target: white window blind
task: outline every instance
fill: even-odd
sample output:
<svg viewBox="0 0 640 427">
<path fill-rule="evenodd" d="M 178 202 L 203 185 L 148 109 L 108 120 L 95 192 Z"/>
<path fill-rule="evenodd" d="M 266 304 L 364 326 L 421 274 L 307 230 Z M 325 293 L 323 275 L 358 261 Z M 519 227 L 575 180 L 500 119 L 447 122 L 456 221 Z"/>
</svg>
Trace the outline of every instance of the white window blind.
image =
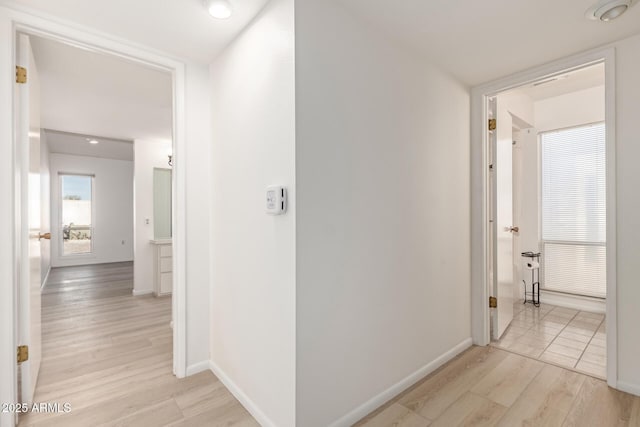
<svg viewBox="0 0 640 427">
<path fill-rule="evenodd" d="M 542 194 L 541 204 L 543 257 L 543 288 L 563 292 L 604 298 L 606 294 L 606 209 L 605 128 L 604 123 L 600 123 L 541 134 Z"/>
</svg>

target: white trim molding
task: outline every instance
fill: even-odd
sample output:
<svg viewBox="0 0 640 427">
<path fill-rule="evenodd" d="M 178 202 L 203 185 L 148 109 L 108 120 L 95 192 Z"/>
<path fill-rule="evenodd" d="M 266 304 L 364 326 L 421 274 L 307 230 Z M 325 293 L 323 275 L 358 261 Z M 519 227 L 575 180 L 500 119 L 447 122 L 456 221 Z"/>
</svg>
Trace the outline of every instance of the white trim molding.
<svg viewBox="0 0 640 427">
<path fill-rule="evenodd" d="M 186 369 L 186 376 L 190 376 L 204 371 L 210 370 L 210 365 L 209 360 L 205 360 L 203 361 L 189 365 Z"/>
<path fill-rule="evenodd" d="M 214 361 L 210 360 L 209 362 L 209 368 L 223 384 L 262 427 L 276 427 L 276 425 L 251 399 Z"/>
<path fill-rule="evenodd" d="M 154 291 L 152 290 L 144 290 L 140 291 L 140 290 L 133 289 L 132 291 L 132 295 L 135 296 L 140 296 L 153 294 Z"/>
<path fill-rule="evenodd" d="M 16 221 L 20 216 L 16 214 L 16 195 L 20 193 L 16 186 L 19 181 L 15 179 L 15 156 L 14 144 L 8 142 L 14 140 L 13 99 L 14 86 L 12 73 L 15 47 L 13 26 L 8 11 L 0 7 L 0 95 L 0 140 L 4 142 L 0 144 L 0 188 L 5 197 L 4 203 L 0 203 L 0 225 L 4 239 L 0 239 L 0 290 L 2 297 L 0 301 L 0 379 L 0 402 L 16 402 L 17 390 L 17 379 L 15 367 L 16 355 L 17 326 L 15 308 L 17 304 L 17 274 L 18 268 L 16 254 L 20 249 L 18 245 Z M 0 427 L 11 427 L 15 425 L 15 414 L 0 411 Z"/>
<path fill-rule="evenodd" d="M 541 289 L 540 292 L 540 301 L 545 304 L 550 304 L 556 306 L 564 307 L 577 310 L 606 314 L 606 300 L 587 296 L 573 295 Z"/>
<path fill-rule="evenodd" d="M 472 346 L 472 338 L 467 338 L 429 363 L 425 365 L 364 403 L 332 423 L 328 427 L 347 427 L 354 424 L 405 390 L 412 386 L 468 348 Z"/>
<path fill-rule="evenodd" d="M 615 47 L 605 47 L 572 56 L 502 78 L 471 89 L 471 278 L 471 322 L 473 343 L 479 345 L 486 345 L 490 343 L 489 330 L 490 315 L 488 305 L 488 219 L 487 215 L 488 195 L 488 148 L 486 134 L 487 113 L 486 104 L 488 98 L 501 92 L 597 63 L 605 63 L 606 145 L 607 200 L 607 285 L 606 308 L 607 358 L 607 383 L 615 389 L 617 381 L 617 318 L 616 305 L 617 297 L 616 274 L 616 172 L 615 69 Z"/>
<path fill-rule="evenodd" d="M 4 141 L 14 141 L 14 85 L 11 72 L 14 68 L 16 36 L 19 32 L 42 37 L 86 49 L 107 54 L 170 73 L 173 78 L 173 112 L 174 192 L 173 228 L 175 232 L 174 242 L 173 335 L 174 372 L 179 378 L 186 375 L 186 213 L 185 150 L 186 143 L 185 80 L 186 66 L 184 62 L 143 46 L 69 22 L 4 1 L 0 8 L 0 138 Z M 15 354 L 17 318 L 16 313 L 15 286 L 19 259 L 15 252 L 19 245 L 15 228 L 18 207 L 15 202 L 16 193 L 14 143 L 0 144 L 0 186 L 8 201 L 0 206 L 0 223 L 6 236 L 13 236 L 0 242 L 0 291 L 3 296 L 0 301 L 0 379 L 14 378 L 12 381 L 0 381 L 0 402 L 17 402 Z M 13 414 L 0 414 L 0 427 L 14 426 Z"/>
<path fill-rule="evenodd" d="M 622 381 L 617 381 L 618 390 L 638 396 L 640 396 L 640 385 L 632 384 Z"/>
</svg>

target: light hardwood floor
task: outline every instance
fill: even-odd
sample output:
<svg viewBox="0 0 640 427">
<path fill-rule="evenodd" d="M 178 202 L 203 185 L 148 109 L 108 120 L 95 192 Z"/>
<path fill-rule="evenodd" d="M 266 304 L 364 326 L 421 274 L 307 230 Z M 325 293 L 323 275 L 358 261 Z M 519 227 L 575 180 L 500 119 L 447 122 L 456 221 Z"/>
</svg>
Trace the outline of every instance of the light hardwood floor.
<svg viewBox="0 0 640 427">
<path fill-rule="evenodd" d="M 94 266 L 53 269 L 43 295 L 43 360 L 35 398 L 37 402 L 70 402 L 72 411 L 67 414 L 33 413 L 21 418 L 20 426 L 62 426 L 66 427 L 123 426 L 153 427 L 158 426 L 259 426 L 254 419 L 209 371 L 180 380 L 171 374 L 170 298 L 132 297 L 132 263 L 120 263 Z M 608 388 L 604 381 L 493 347 L 472 347 L 357 424 L 366 427 L 471 426 L 574 426 L 579 427 L 640 426 L 640 398 Z"/>
<path fill-rule="evenodd" d="M 171 302 L 170 297 L 132 296 L 133 276 L 133 263 L 114 263 L 101 265 L 53 269 L 42 296 L 43 358 L 35 398 L 36 402 L 71 403 L 71 412 L 67 414 L 30 413 L 20 419 L 20 426 L 92 426 L 258 426 L 258 424 L 211 372 L 205 372 L 180 380 L 172 375 L 172 332 L 170 328 Z"/>
<path fill-rule="evenodd" d="M 640 398 L 609 388 L 603 380 L 599 379 L 490 346 L 484 347 L 472 347 L 357 424 L 361 427 L 411 427 L 500 426 L 504 427 L 521 426 L 609 427 L 640 426 Z"/>
</svg>

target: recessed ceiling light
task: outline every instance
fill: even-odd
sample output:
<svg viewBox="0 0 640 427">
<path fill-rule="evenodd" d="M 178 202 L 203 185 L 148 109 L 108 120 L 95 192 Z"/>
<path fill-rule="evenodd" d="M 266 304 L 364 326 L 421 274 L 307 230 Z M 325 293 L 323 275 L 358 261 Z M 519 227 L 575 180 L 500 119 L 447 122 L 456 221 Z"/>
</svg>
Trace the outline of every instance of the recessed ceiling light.
<svg viewBox="0 0 640 427">
<path fill-rule="evenodd" d="M 611 21 L 619 17 L 631 7 L 637 0 L 601 0 L 586 11 L 585 15 L 588 19 L 595 20 L 599 20 L 605 22 Z"/>
<path fill-rule="evenodd" d="M 204 0 L 204 3 L 210 15 L 218 19 L 226 19 L 230 17 L 232 13 L 232 8 L 231 3 L 227 0 Z"/>
<path fill-rule="evenodd" d="M 87 141 L 89 142 L 89 143 L 94 145 L 99 143 L 100 142 L 95 139 L 91 139 Z"/>
</svg>

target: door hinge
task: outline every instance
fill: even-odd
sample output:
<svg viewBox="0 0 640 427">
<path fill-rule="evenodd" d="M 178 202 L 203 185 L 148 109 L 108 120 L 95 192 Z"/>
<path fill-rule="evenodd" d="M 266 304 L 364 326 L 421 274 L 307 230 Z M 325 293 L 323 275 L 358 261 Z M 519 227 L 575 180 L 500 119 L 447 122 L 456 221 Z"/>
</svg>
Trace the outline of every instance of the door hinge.
<svg viewBox="0 0 640 427">
<path fill-rule="evenodd" d="M 490 296 L 489 299 L 489 307 L 492 308 L 497 308 L 497 297 Z"/>
<path fill-rule="evenodd" d="M 27 82 L 27 69 L 23 67 L 20 66 L 16 66 L 16 83 L 23 84 Z"/>
<path fill-rule="evenodd" d="M 497 126 L 497 120 L 494 118 L 488 120 L 488 130 L 491 131 L 495 130 Z"/>
<path fill-rule="evenodd" d="M 22 345 L 17 347 L 17 363 L 19 364 L 24 362 L 28 360 L 29 356 L 29 350 L 27 345 Z"/>
</svg>

